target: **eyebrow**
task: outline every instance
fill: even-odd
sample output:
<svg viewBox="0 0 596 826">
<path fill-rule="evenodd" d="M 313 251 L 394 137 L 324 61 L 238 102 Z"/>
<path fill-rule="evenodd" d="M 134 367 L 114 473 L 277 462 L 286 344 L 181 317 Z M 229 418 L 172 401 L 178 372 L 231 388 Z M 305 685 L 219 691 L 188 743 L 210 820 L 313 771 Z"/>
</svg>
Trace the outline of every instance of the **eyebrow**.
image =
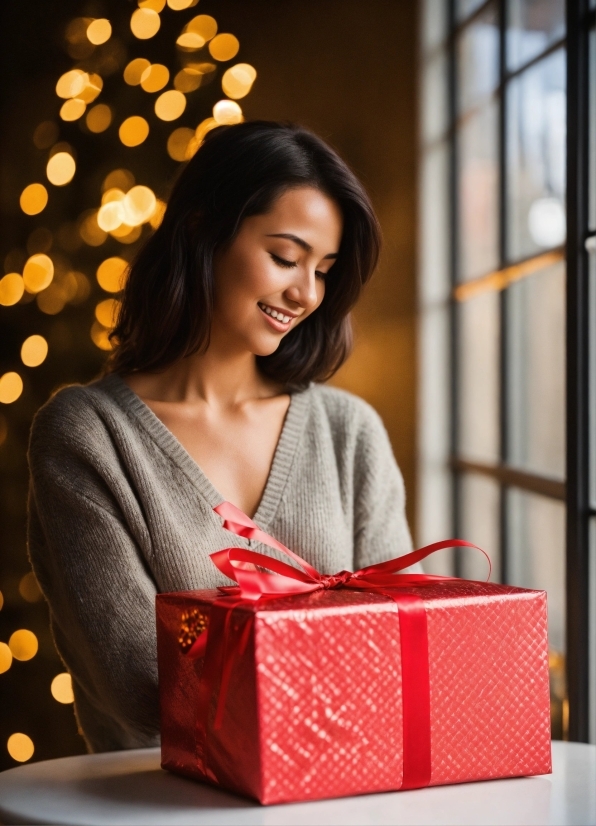
<svg viewBox="0 0 596 826">
<path fill-rule="evenodd" d="M 270 234 L 265 237 L 283 238 L 292 241 L 309 253 L 313 252 L 313 249 L 311 245 L 303 239 L 290 233 L 281 233 L 277 234 Z M 332 253 L 324 256 L 324 259 L 335 259 L 338 257 L 338 253 Z"/>
</svg>

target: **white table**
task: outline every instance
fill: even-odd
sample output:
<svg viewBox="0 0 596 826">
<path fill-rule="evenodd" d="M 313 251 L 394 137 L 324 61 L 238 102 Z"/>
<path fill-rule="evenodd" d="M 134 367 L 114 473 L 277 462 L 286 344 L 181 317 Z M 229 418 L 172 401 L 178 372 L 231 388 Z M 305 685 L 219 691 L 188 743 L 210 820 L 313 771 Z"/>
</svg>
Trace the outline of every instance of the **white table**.
<svg viewBox="0 0 596 826">
<path fill-rule="evenodd" d="M 510 824 L 516 826 L 554 824 L 596 825 L 596 747 L 582 744 L 553 742 L 553 774 L 549 776 L 511 779 L 296 804 L 266 807 L 160 770 L 158 749 L 128 751 L 66 758 L 20 766 L 0 774 L 0 821 L 4 824 L 77 824 L 81 826 L 178 826 L 194 824 L 258 824 L 274 826 L 291 826 L 404 824 L 408 826 L 444 824 L 449 826 Z"/>
</svg>

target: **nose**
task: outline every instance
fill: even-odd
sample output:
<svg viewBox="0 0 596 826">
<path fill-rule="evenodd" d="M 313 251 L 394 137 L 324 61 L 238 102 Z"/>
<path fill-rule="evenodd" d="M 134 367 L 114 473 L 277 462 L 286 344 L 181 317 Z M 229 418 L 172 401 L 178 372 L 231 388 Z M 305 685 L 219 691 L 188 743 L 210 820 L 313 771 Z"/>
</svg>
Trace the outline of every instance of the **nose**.
<svg viewBox="0 0 596 826">
<path fill-rule="evenodd" d="M 293 273 L 292 283 L 285 289 L 285 295 L 288 300 L 300 306 L 306 311 L 311 311 L 317 306 L 319 299 L 317 288 L 317 277 L 313 268 L 300 268 L 300 271 Z"/>
</svg>

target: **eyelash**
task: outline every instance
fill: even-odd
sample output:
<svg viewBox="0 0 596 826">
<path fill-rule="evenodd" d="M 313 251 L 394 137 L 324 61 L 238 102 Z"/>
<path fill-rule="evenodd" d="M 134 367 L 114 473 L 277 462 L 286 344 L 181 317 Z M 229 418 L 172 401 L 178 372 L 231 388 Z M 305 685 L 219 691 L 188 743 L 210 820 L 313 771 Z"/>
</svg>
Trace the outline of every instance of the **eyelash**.
<svg viewBox="0 0 596 826">
<path fill-rule="evenodd" d="M 297 267 L 297 262 L 289 261 L 278 256 L 270 252 L 271 259 L 279 266 L 286 269 L 293 268 Z M 325 278 L 326 274 L 320 271 L 316 271 L 316 275 L 321 278 Z"/>
</svg>

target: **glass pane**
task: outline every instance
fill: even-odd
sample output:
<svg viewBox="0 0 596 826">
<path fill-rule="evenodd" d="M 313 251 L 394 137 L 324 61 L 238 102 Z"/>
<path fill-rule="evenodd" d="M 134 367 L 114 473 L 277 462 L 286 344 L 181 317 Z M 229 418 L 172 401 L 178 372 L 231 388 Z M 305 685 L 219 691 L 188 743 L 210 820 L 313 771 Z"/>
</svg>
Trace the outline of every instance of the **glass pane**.
<svg viewBox="0 0 596 826">
<path fill-rule="evenodd" d="M 509 286 L 507 296 L 508 408 L 508 460 L 512 464 L 532 472 L 563 479 L 565 475 L 565 265 L 561 262 Z"/>
<path fill-rule="evenodd" d="M 458 21 L 463 20 L 471 14 L 478 8 L 479 8 L 485 0 L 456 0 L 456 12 Z"/>
<path fill-rule="evenodd" d="M 459 38 L 457 50 L 458 94 L 458 110 L 460 114 L 475 106 L 489 96 L 497 86 L 499 78 L 499 33 L 496 3 L 490 3 L 463 31 Z"/>
<path fill-rule="evenodd" d="M 589 58 L 590 62 L 589 71 L 589 76 L 590 80 L 589 89 L 590 102 L 589 109 L 589 159 L 590 170 L 589 205 L 589 225 L 592 230 L 596 229 L 596 28 L 590 32 L 589 49 Z"/>
<path fill-rule="evenodd" d="M 421 115 L 422 139 L 427 144 L 438 139 L 444 135 L 448 126 L 448 96 L 447 81 L 448 77 L 447 64 L 447 55 L 443 49 L 424 65 L 422 74 L 421 93 Z"/>
<path fill-rule="evenodd" d="M 421 31 L 422 33 L 422 49 L 427 53 L 435 48 L 439 45 L 444 42 L 447 32 L 447 4 L 442 0 L 423 0 L 421 15 L 422 19 Z"/>
<path fill-rule="evenodd" d="M 556 247 L 564 243 L 566 230 L 564 207 L 565 197 L 565 145 L 566 133 L 565 50 L 558 50 L 510 82 L 507 96 L 507 165 L 508 253 L 510 260 L 518 260 L 546 248 Z"/>
<path fill-rule="evenodd" d="M 540 54 L 551 44 L 565 35 L 565 0 L 508 0 L 507 9 L 508 14 L 507 41 L 507 68 L 513 71 Z"/>
<path fill-rule="evenodd" d="M 458 133 L 458 183 L 459 193 L 458 214 L 459 236 L 459 280 L 467 280 L 487 273 L 498 267 L 498 163 L 497 159 L 498 109 L 493 101 L 464 119 Z"/>
<path fill-rule="evenodd" d="M 461 517 L 461 538 L 478 545 L 486 551 L 491 559 L 492 567 L 491 581 L 500 582 L 499 550 L 500 546 L 500 489 L 498 483 L 489 477 L 466 473 L 461 480 L 460 493 Z M 485 581 L 489 567 L 484 557 L 476 551 L 464 548 L 460 550 L 462 565 L 462 577 L 470 579 Z"/>
<path fill-rule="evenodd" d="M 507 507 L 509 542 L 508 567 L 510 584 L 528 588 L 546 590 L 548 597 L 548 614 L 549 646 L 551 650 L 561 653 L 565 653 L 565 507 L 563 503 L 537 495 L 512 489 L 507 492 Z"/>
<path fill-rule="evenodd" d="M 459 405 L 458 428 L 459 456 L 469 459 L 493 463 L 499 461 L 499 294 L 495 292 L 486 292 L 458 305 L 458 347 L 459 351 L 458 368 L 458 399 Z"/>
</svg>

